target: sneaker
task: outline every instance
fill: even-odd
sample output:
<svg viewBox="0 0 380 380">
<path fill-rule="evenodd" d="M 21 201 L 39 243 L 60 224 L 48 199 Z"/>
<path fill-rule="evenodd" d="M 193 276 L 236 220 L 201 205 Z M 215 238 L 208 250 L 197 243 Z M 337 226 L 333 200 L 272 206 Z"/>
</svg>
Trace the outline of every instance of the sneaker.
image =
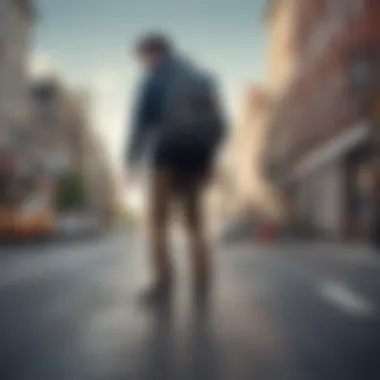
<svg viewBox="0 0 380 380">
<path fill-rule="evenodd" d="M 149 306 L 160 306 L 165 304 L 169 302 L 171 298 L 172 289 L 171 282 L 168 281 L 163 283 L 157 283 L 149 288 L 142 294 L 141 299 L 143 303 Z"/>
</svg>

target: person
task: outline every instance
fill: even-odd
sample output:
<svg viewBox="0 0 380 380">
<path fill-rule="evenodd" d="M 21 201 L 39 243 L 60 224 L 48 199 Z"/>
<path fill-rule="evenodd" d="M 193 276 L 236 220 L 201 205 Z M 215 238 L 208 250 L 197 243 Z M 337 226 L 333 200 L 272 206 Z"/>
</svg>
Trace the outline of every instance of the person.
<svg viewBox="0 0 380 380">
<path fill-rule="evenodd" d="M 156 280 L 150 292 L 153 297 L 167 294 L 171 287 L 173 276 L 168 245 L 168 224 L 170 216 L 169 210 L 173 201 L 178 201 L 182 211 L 191 247 L 195 286 L 199 289 L 206 289 L 210 275 L 210 259 L 206 239 L 206 232 L 202 212 L 202 197 L 203 191 L 212 171 L 213 163 L 225 132 L 225 122 L 218 97 L 215 82 L 209 74 L 204 72 L 178 54 L 169 38 L 161 34 L 151 33 L 138 40 L 136 53 L 146 72 L 140 87 L 134 112 L 131 138 L 127 150 L 127 171 L 133 173 L 145 159 L 151 169 L 148 200 L 152 258 Z"/>
</svg>

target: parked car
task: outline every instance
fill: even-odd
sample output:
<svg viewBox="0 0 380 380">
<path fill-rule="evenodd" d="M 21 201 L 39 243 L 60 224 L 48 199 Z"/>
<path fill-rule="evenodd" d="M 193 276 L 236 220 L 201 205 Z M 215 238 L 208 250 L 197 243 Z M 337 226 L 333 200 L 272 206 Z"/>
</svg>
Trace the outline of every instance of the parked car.
<svg viewBox="0 0 380 380">
<path fill-rule="evenodd" d="M 51 209 L 47 206 L 45 201 L 43 198 L 36 195 L 30 195 L 14 213 L 14 228 L 16 236 L 23 238 L 43 237 L 52 236 L 54 229 L 54 214 Z"/>
<path fill-rule="evenodd" d="M 43 238 L 52 236 L 54 229 L 54 215 L 51 209 L 47 205 L 43 198 L 39 197 L 36 195 L 31 195 L 20 205 L 18 207 L 12 206 L 2 206 L 0 209 L 0 238 L 22 240 L 26 238 Z"/>
</svg>

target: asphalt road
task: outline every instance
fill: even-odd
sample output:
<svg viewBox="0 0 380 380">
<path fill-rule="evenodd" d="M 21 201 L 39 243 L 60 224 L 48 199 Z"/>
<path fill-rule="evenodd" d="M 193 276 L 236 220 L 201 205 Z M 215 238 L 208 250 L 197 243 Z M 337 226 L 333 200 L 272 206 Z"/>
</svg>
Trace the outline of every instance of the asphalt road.
<svg viewBox="0 0 380 380">
<path fill-rule="evenodd" d="M 129 235 L 116 234 L 94 241 L 85 241 L 66 244 L 0 249 L 0 380 L 165 379 L 249 380 L 256 379 L 321 379 L 325 380 L 380 379 L 380 265 L 378 260 L 349 254 L 332 252 L 321 248 L 310 250 L 306 247 L 280 248 L 245 246 L 217 250 L 215 257 L 215 282 L 208 307 L 202 310 L 196 306 L 191 294 L 190 279 L 186 270 L 186 255 L 180 248 L 175 256 L 178 263 L 176 293 L 172 305 L 158 309 L 148 308 L 140 302 L 139 295 L 149 281 L 148 261 L 142 246 Z"/>
</svg>

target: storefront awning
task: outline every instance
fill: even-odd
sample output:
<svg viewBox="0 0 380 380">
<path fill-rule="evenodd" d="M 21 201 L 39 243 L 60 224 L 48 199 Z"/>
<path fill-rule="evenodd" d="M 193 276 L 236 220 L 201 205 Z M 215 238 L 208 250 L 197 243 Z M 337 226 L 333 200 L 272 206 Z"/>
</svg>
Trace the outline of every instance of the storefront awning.
<svg viewBox="0 0 380 380">
<path fill-rule="evenodd" d="M 342 156 L 349 151 L 367 140 L 370 136 L 371 129 L 368 122 L 362 121 L 340 135 L 330 140 L 326 143 L 301 158 L 294 166 L 292 173 L 293 179 L 299 179 L 327 163 Z"/>
</svg>

